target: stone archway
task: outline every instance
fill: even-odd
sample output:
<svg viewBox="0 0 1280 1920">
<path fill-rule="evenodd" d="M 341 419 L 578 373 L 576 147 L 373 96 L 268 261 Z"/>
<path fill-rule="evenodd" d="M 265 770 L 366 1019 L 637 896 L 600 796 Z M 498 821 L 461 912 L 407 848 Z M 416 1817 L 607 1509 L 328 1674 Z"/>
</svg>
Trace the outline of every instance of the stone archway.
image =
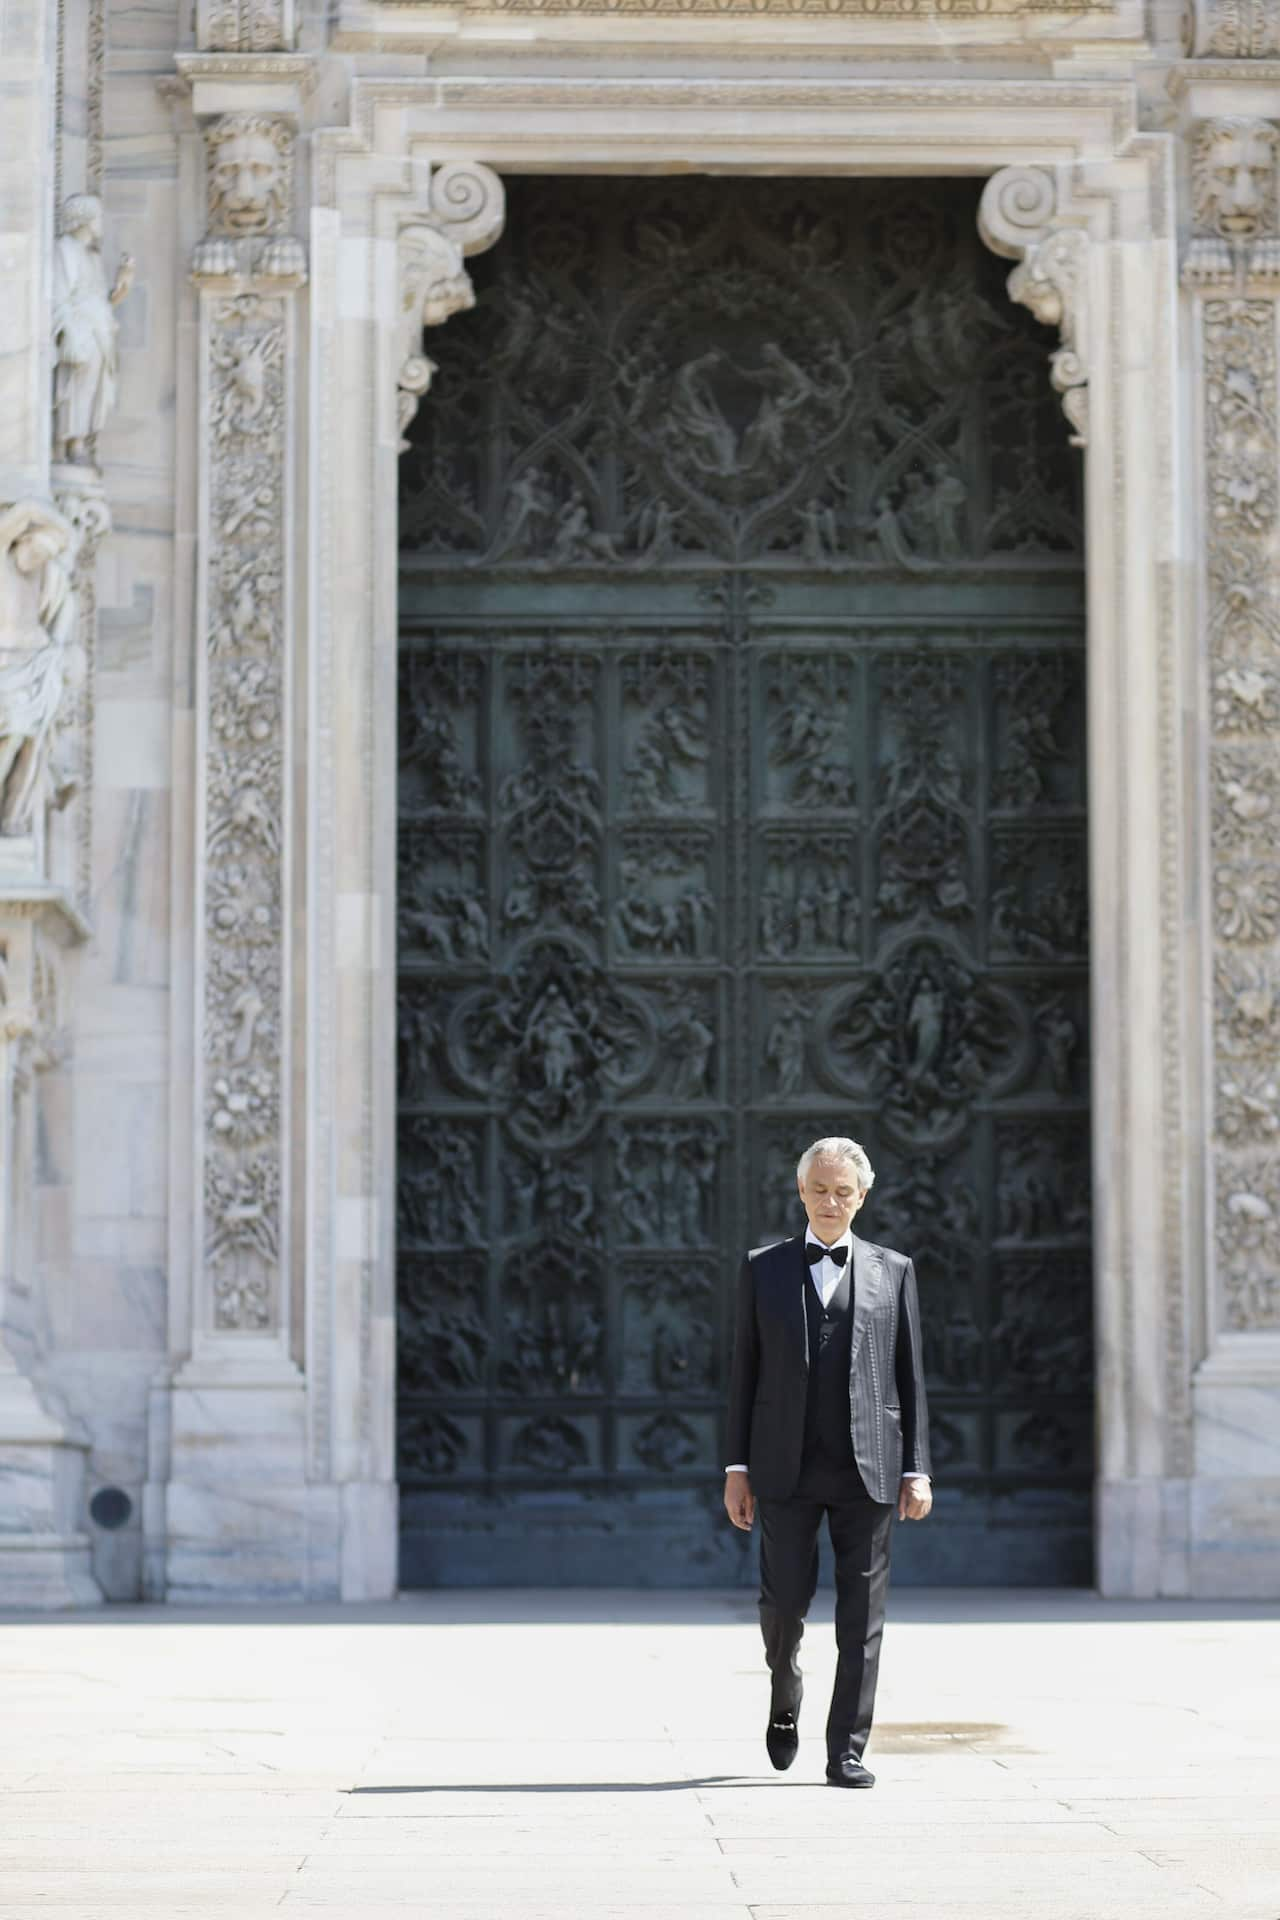
<svg viewBox="0 0 1280 1920">
<path fill-rule="evenodd" d="M 398 1442 L 404 1585 L 502 1580 L 512 1563 L 539 1585 L 742 1579 L 745 1540 L 715 1523 L 728 1308 L 741 1248 L 795 1231 L 794 1153 L 816 1134 L 856 1132 L 878 1172 L 861 1231 L 916 1255 L 944 1524 L 903 1537 L 897 1577 L 1071 1585 L 1091 1578 L 1092 1390 L 1080 463 L 1044 371 L 1047 337 L 1004 296 L 1001 266 L 978 238 L 978 181 L 665 179 L 510 179 L 505 239 L 472 269 L 480 304 L 437 335 L 439 369 L 402 466 L 399 881 Z"/>
<path fill-rule="evenodd" d="M 218 1506 L 222 1454 L 206 1440 L 210 1393 L 227 1385 L 227 1484 L 236 1482 L 242 1426 L 285 1424 L 291 1437 L 276 1457 L 279 1498 L 309 1569 L 303 1591 L 361 1597 L 395 1587 L 394 1335 L 396 498 L 398 447 L 411 402 L 430 406 L 430 368 L 420 332 L 467 299 L 465 259 L 499 231 L 503 172 L 963 173 L 994 177 L 984 200 L 987 237 L 1020 260 L 1011 289 L 1064 332 L 1053 373 L 1077 429 L 1086 425 L 1096 1304 L 1099 1432 L 1098 1581 L 1107 1592 L 1153 1591 L 1186 1552 L 1185 1510 L 1170 1495 L 1189 1474 L 1189 1378 L 1203 1311 L 1188 1260 L 1204 1212 L 1199 1161 L 1185 1146 L 1202 1054 L 1193 965 L 1180 941 L 1196 854 L 1177 737 L 1189 618 L 1176 499 L 1175 260 L 1167 144 L 1137 134 L 1128 86 L 1076 82 L 469 81 L 355 81 L 351 126 L 313 136 L 309 260 L 249 239 L 205 258 L 204 269 L 248 276 L 257 300 L 282 298 L 280 276 L 305 274 L 306 390 L 279 389 L 279 459 L 305 445 L 306 513 L 281 561 L 283 604 L 296 606 L 294 785 L 307 814 L 290 960 L 307 1009 L 305 1032 L 290 1065 L 289 1148 L 279 1161 L 290 1192 L 292 1313 L 282 1284 L 261 1325 L 218 1329 L 198 1256 L 192 1261 L 193 1360 L 174 1383 L 167 1561 L 172 1590 L 203 1577 L 209 1525 L 222 1540 L 237 1508 Z M 207 111 L 221 111 L 216 74 Z"/>
</svg>

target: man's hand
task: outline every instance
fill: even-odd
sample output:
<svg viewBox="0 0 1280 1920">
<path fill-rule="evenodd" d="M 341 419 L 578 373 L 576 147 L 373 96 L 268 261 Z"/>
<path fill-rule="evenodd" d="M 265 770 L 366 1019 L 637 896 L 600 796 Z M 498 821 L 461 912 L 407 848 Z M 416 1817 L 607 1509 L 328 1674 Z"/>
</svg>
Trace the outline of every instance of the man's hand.
<svg viewBox="0 0 1280 1920">
<path fill-rule="evenodd" d="M 748 1473 L 740 1471 L 731 1471 L 725 1477 L 724 1505 L 732 1523 L 741 1530 L 750 1531 L 754 1520 L 755 1504 Z"/>
<path fill-rule="evenodd" d="M 900 1520 L 921 1520 L 928 1516 L 932 1506 L 932 1491 L 930 1481 L 924 1476 L 907 1476 L 901 1480 L 898 1505 L 898 1516 Z M 729 1476 L 741 1478 L 746 1476 Z"/>
</svg>

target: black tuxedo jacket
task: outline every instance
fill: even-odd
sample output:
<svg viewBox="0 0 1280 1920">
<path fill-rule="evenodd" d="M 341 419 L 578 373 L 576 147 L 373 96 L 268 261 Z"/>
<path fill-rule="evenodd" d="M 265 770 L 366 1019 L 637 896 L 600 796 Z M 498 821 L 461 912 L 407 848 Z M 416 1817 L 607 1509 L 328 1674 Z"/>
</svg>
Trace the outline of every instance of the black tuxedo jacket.
<svg viewBox="0 0 1280 1920">
<path fill-rule="evenodd" d="M 731 1377 L 726 1460 L 748 1464 L 753 1494 L 763 1499 L 787 1499 L 794 1492 L 801 1468 L 809 1358 L 804 1289 L 812 1284 L 805 1254 L 805 1233 L 746 1254 L 740 1271 Z M 913 1264 L 905 1255 L 853 1237 L 852 1320 L 850 1383 L 851 1438 L 857 1467 L 873 1500 L 895 1503 L 903 1472 L 930 1472 L 927 1407 L 917 1292 Z"/>
</svg>

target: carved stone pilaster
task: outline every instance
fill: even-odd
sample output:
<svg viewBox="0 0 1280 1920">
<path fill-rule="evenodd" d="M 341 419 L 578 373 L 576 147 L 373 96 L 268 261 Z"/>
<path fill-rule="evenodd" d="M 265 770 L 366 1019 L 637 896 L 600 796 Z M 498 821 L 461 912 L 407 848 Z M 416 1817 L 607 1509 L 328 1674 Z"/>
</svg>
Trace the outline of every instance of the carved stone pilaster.
<svg viewBox="0 0 1280 1920">
<path fill-rule="evenodd" d="M 474 305 L 474 293 L 463 260 L 490 247 L 501 234 L 505 216 L 504 193 L 499 177 L 480 163 L 456 162 L 437 169 L 431 177 L 425 214 L 406 220 L 397 237 L 400 346 L 397 362 L 397 417 L 400 452 L 409 445 L 404 436 L 435 373 L 435 363 L 423 352 L 423 331 Z"/>
<path fill-rule="evenodd" d="M 984 241 L 995 253 L 1018 261 L 1006 282 L 1011 299 L 1028 307 L 1040 322 L 1059 328 L 1062 345 L 1050 355 L 1050 381 L 1062 397 L 1063 410 L 1072 428 L 1071 444 L 1084 447 L 1088 439 L 1087 286 L 1088 236 L 1082 228 L 1062 223 L 1055 180 L 1047 170 L 1033 167 L 1009 167 L 989 179 L 980 204 L 979 225 Z"/>
<path fill-rule="evenodd" d="M 198 917 L 202 956 L 195 1058 L 201 1085 L 198 1262 L 206 1287 L 195 1318 L 206 1332 L 278 1331 L 283 1317 L 283 1231 L 284 983 L 288 912 L 286 881 L 286 757 L 289 732 L 287 655 L 290 609 L 287 596 L 295 288 L 306 278 L 302 246 L 284 230 L 291 212 L 293 129 L 284 118 L 247 112 L 226 114 L 206 128 L 208 234 L 196 251 L 192 275 L 200 289 L 202 367 L 199 685 Z"/>
<path fill-rule="evenodd" d="M 1187 18 L 1188 53 L 1194 58 L 1239 59 L 1273 58 L 1280 55 L 1280 0 L 1193 0 Z"/>
<path fill-rule="evenodd" d="M 1210 687 L 1210 777 L 1215 1061 L 1214 1230 L 1221 1317 L 1226 1331 L 1280 1330 L 1280 1191 L 1275 1150 L 1280 1139 L 1280 752 L 1279 595 L 1277 591 L 1277 308 L 1273 298 L 1207 297 L 1200 316 L 1204 419 L 1206 566 Z"/>
</svg>

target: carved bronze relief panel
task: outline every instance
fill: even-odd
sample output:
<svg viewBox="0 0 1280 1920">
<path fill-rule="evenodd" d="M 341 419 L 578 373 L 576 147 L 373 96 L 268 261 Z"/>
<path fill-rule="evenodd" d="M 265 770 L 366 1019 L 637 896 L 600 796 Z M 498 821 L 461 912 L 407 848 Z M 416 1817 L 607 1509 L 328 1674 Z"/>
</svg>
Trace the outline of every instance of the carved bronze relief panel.
<svg viewBox="0 0 1280 1920">
<path fill-rule="evenodd" d="M 965 182 L 513 181 L 507 240 L 474 264 L 478 304 L 432 341 L 439 368 L 402 470 L 399 887 L 399 1435 L 406 1580 L 717 1581 L 745 1574 L 741 1542 L 718 1518 L 726 1318 L 742 1247 L 798 1229 L 794 1159 L 820 1131 L 862 1137 L 880 1173 L 861 1228 L 917 1256 L 933 1399 L 941 1516 L 903 1541 L 907 1577 L 1087 1578 L 1091 1397 L 1083 651 L 1078 475 L 1047 375 L 1048 336 L 1003 297 L 1001 264 L 982 251 Z"/>
</svg>

